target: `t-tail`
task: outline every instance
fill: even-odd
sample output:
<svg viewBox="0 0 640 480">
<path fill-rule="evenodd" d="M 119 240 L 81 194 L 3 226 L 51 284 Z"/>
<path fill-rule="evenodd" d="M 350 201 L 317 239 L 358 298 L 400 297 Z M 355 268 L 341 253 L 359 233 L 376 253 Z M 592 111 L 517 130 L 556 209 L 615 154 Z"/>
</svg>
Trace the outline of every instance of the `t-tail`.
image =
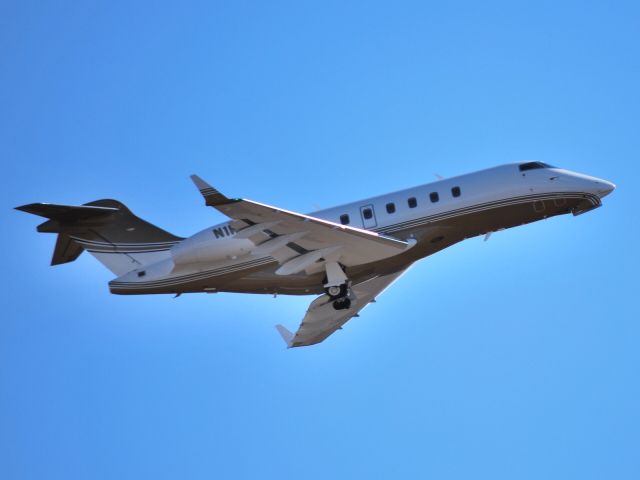
<svg viewBox="0 0 640 480">
<path fill-rule="evenodd" d="M 170 257 L 170 248 L 183 239 L 145 221 L 136 216 L 123 204 L 116 200 L 104 199 L 77 206 L 59 205 L 43 203 L 36 203 L 20 206 L 15 209 L 49 219 L 37 227 L 38 232 L 58 234 L 51 264 L 56 265 L 75 261 L 85 249 L 89 252 L 115 274 L 119 276 L 145 265 L 157 262 Z"/>
</svg>

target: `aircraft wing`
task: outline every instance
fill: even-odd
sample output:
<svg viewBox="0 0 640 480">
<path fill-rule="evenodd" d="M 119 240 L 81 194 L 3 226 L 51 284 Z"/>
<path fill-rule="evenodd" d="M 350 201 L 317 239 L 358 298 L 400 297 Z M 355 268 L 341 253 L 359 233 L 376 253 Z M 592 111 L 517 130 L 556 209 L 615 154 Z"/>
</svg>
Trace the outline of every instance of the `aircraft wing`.
<svg viewBox="0 0 640 480">
<path fill-rule="evenodd" d="M 349 320 L 355 316 L 370 303 L 375 302 L 375 298 L 387 288 L 409 268 L 392 274 L 375 277 L 352 287 L 351 306 L 348 310 L 335 310 L 331 300 L 328 295 L 324 294 L 316 298 L 310 305 L 296 333 L 294 334 L 281 325 L 275 326 L 289 348 L 312 345 L 321 342 L 343 326 Z"/>
<path fill-rule="evenodd" d="M 257 244 L 254 254 L 271 255 L 282 264 L 295 258 L 277 272 L 282 275 L 293 274 L 310 268 L 322 258 L 333 256 L 346 266 L 358 265 L 384 259 L 399 254 L 415 244 L 367 230 L 352 227 L 249 200 L 228 198 L 193 174 L 192 179 L 205 199 L 206 205 L 213 207 L 234 220 L 231 225 L 237 231 L 236 236 L 240 238 L 249 238 Z"/>
</svg>

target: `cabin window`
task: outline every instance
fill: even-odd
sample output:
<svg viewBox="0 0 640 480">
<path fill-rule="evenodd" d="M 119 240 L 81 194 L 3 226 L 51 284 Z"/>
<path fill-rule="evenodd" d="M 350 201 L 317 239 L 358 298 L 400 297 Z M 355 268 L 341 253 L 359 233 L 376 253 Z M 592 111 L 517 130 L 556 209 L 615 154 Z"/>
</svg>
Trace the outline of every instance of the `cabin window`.
<svg viewBox="0 0 640 480">
<path fill-rule="evenodd" d="M 391 214 L 395 213 L 396 209 L 395 204 L 393 203 L 387 203 L 386 205 L 386 209 L 387 213 Z"/>
<path fill-rule="evenodd" d="M 340 220 L 341 224 L 346 225 L 350 223 L 350 219 L 348 214 L 343 214 L 340 216 Z"/>
<path fill-rule="evenodd" d="M 458 197 L 461 195 L 461 191 L 460 187 L 456 186 L 452 188 L 451 191 L 453 197 Z"/>
<path fill-rule="evenodd" d="M 439 201 L 439 196 L 437 192 L 432 192 L 429 194 L 430 200 L 433 203 L 435 203 Z"/>
<path fill-rule="evenodd" d="M 138 277 L 144 277 L 146 275 L 146 271 L 142 270 L 143 271 L 138 271 L 137 274 Z"/>
<path fill-rule="evenodd" d="M 372 218 L 373 217 L 373 213 L 371 209 L 370 208 L 366 208 L 362 210 L 362 214 L 364 218 L 365 219 L 367 220 Z"/>
<path fill-rule="evenodd" d="M 542 162 L 527 162 L 529 163 L 524 163 L 519 165 L 519 169 L 521 172 L 535 169 L 550 168 L 555 168 L 550 165 Z"/>
<path fill-rule="evenodd" d="M 414 197 L 410 197 L 407 202 L 410 209 L 411 208 L 416 208 L 417 206 L 417 199 Z"/>
</svg>

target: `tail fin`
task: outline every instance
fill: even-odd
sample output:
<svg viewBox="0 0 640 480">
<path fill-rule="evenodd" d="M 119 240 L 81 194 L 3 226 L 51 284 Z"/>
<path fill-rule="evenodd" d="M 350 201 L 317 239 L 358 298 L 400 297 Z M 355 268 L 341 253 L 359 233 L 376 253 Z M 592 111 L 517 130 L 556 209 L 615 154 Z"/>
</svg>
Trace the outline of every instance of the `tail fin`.
<svg viewBox="0 0 640 480">
<path fill-rule="evenodd" d="M 116 275 L 122 275 L 132 270 L 170 257 L 170 247 L 183 239 L 163 230 L 135 216 L 125 205 L 118 201 L 106 199 L 92 202 L 79 206 L 73 206 L 38 203 L 15 207 L 19 210 L 49 219 L 37 227 L 38 232 L 58 234 L 51 264 L 56 265 L 73 261 L 86 249 Z"/>
</svg>

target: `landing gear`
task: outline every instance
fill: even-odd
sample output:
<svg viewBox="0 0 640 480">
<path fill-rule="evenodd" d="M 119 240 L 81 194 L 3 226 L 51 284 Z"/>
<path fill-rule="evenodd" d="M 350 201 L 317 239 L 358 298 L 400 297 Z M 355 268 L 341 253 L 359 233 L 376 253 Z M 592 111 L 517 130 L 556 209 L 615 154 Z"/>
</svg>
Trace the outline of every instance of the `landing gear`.
<svg viewBox="0 0 640 480">
<path fill-rule="evenodd" d="M 351 301 L 349 297 L 347 296 L 337 299 L 333 302 L 333 308 L 336 310 L 344 310 L 349 309 L 351 305 Z"/>
<path fill-rule="evenodd" d="M 339 286 L 334 286 L 325 288 L 325 290 L 333 302 L 334 309 L 338 310 L 349 309 L 351 305 L 351 300 L 349 297 L 349 291 L 348 284 L 345 283 Z"/>
<path fill-rule="evenodd" d="M 346 283 L 342 283 L 344 284 L 330 286 L 325 288 L 325 291 L 329 297 L 333 300 L 344 297 L 348 294 L 348 287 Z"/>
<path fill-rule="evenodd" d="M 344 272 L 344 268 L 337 262 L 327 262 L 325 266 L 327 275 L 324 285 L 326 294 L 328 295 L 333 302 L 334 309 L 341 310 L 350 308 L 351 304 L 351 300 L 349 297 L 349 282 L 347 277 Z"/>
</svg>

